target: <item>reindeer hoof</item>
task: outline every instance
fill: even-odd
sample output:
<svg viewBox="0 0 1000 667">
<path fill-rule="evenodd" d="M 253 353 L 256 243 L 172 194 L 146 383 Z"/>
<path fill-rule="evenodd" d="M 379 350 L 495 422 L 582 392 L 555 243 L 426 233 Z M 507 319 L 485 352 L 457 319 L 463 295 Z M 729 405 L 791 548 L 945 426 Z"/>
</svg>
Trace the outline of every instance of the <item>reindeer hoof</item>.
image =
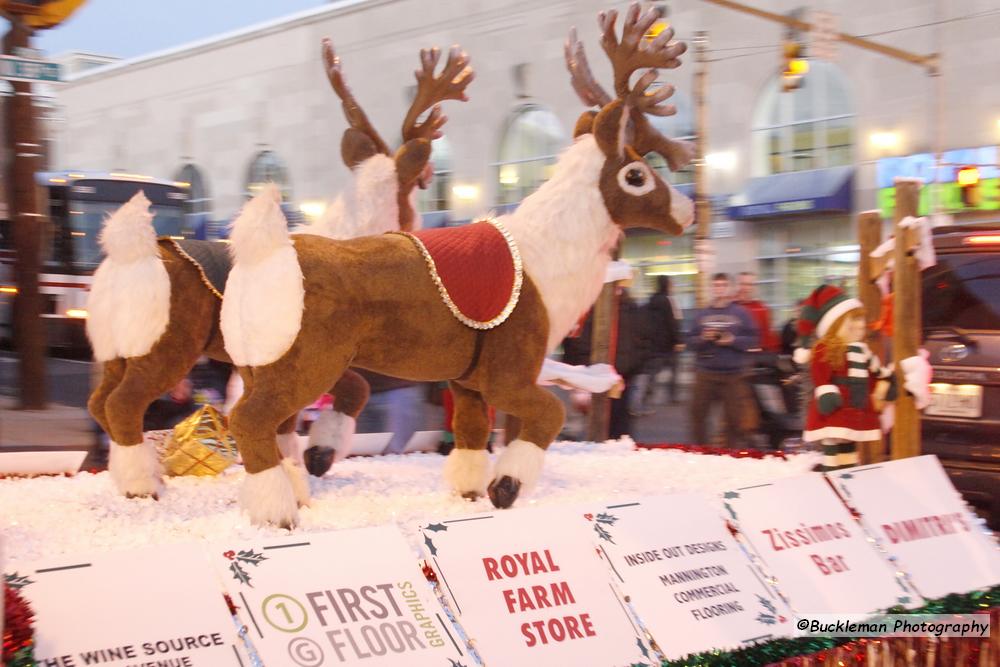
<svg viewBox="0 0 1000 667">
<path fill-rule="evenodd" d="M 159 501 L 159 494 L 155 492 L 153 493 L 126 493 L 125 496 L 127 499 L 146 498 L 151 498 L 155 501 Z"/>
<path fill-rule="evenodd" d="M 480 493 L 476 491 L 467 491 L 469 492 L 462 493 L 461 496 L 463 498 L 470 501 L 476 501 L 482 497 Z"/>
<path fill-rule="evenodd" d="M 513 477 L 507 476 L 503 476 L 490 483 L 488 490 L 489 497 L 495 507 L 499 509 L 505 509 L 511 507 L 518 496 L 521 486 L 521 482 Z"/>
<path fill-rule="evenodd" d="M 324 476 L 330 469 L 334 461 L 335 451 L 333 448 L 321 446 L 310 446 L 303 453 L 304 462 L 306 468 L 311 475 L 318 477 Z"/>
</svg>

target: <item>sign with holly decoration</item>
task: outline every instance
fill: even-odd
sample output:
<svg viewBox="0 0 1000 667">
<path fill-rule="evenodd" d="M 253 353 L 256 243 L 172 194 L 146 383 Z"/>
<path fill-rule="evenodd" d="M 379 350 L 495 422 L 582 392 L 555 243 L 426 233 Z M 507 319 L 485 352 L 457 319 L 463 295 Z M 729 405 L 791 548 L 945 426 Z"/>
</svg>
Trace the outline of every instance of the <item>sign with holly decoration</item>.
<svg viewBox="0 0 1000 667">
<path fill-rule="evenodd" d="M 915 587 L 924 597 L 937 598 L 953 593 L 964 593 L 1000 583 L 1000 553 L 995 542 L 980 530 L 978 522 L 950 481 L 936 456 L 921 456 L 832 472 L 827 475 L 849 506 L 856 510 L 868 531 L 910 576 Z"/>
<path fill-rule="evenodd" d="M 130 551 L 114 552 L 19 565 L 5 574 L 6 583 L 25 597 L 34 613 L 34 657 L 38 665 L 68 667 L 94 665 L 126 667 L 151 664 L 183 665 L 190 667 L 240 667 L 249 663 L 243 653 L 243 645 L 220 586 L 198 545 L 175 544 Z"/>
<path fill-rule="evenodd" d="M 515 510 L 440 521 L 421 526 L 425 553 L 450 603 L 486 665 L 659 665 L 658 659 L 613 588 L 589 540 L 588 529 L 578 518 L 583 511 L 569 506 Z"/>
<path fill-rule="evenodd" d="M 395 525 L 325 533 L 298 534 L 279 539 L 215 543 L 210 557 L 249 631 L 251 640 L 265 665 L 289 665 L 305 667 L 340 665 L 439 667 L 472 667 L 476 663 L 435 597 L 408 544 Z"/>
<path fill-rule="evenodd" d="M 899 605 L 915 608 L 924 602 L 891 563 L 880 554 L 823 476 L 816 472 L 768 483 L 733 489 L 723 493 L 724 516 L 736 526 L 753 554 L 776 580 L 775 585 L 797 614 L 826 613 L 868 614 Z"/>
<path fill-rule="evenodd" d="M 583 521 L 592 528 L 593 542 L 602 554 L 618 587 L 630 600 L 636 613 L 668 659 L 678 659 L 688 654 L 717 649 L 733 649 L 793 633 L 793 617 L 783 601 L 765 583 L 763 578 L 731 534 L 712 501 L 696 493 L 680 493 L 597 507 L 581 516 Z"/>
</svg>

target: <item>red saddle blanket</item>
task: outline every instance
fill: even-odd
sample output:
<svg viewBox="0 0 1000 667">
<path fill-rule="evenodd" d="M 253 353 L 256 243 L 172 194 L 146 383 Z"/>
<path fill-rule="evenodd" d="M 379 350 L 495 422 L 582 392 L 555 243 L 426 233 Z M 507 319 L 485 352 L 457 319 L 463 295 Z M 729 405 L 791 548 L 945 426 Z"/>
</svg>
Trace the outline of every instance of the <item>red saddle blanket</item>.
<svg viewBox="0 0 1000 667">
<path fill-rule="evenodd" d="M 523 278 L 521 262 L 516 244 L 499 222 L 492 220 L 485 220 L 458 227 L 423 230 L 411 233 L 399 232 L 412 240 L 425 259 L 431 277 L 437 286 L 443 300 L 457 319 L 467 326 L 478 329 L 491 329 L 504 322 L 516 306 Z"/>
</svg>

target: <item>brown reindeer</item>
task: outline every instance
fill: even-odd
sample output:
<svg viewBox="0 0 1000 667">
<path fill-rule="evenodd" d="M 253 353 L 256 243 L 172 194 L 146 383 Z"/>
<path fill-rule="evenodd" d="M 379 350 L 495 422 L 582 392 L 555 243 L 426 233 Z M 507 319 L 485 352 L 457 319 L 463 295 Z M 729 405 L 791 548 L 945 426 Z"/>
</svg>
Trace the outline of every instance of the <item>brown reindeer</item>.
<svg viewBox="0 0 1000 667">
<path fill-rule="evenodd" d="M 245 381 L 246 391 L 232 412 L 231 427 L 248 471 L 240 500 L 254 522 L 291 526 L 297 521 L 296 496 L 274 445 L 277 427 L 352 366 L 418 381 L 449 380 L 454 393 L 456 446 L 446 462 L 445 475 L 454 490 L 470 498 L 487 492 L 495 507 L 506 508 L 539 477 L 545 450 L 561 428 L 564 410 L 558 398 L 535 384 L 546 352 L 554 348 L 597 298 L 611 254 L 625 228 L 641 226 L 679 235 L 693 217 L 692 203 L 659 178 L 634 147 L 667 149 L 667 143 L 642 118 L 643 113 L 670 113 L 661 103 L 673 91 L 668 86 L 647 94 L 657 68 L 675 68 L 685 45 L 670 42 L 671 30 L 648 42 L 642 38 L 657 16 L 632 6 L 626 14 L 621 42 L 615 37 L 616 12 L 600 14 L 604 48 L 614 67 L 616 97 L 578 120 L 575 143 L 561 155 L 552 178 L 509 215 L 459 228 L 336 241 L 310 236 L 289 237 L 282 226 L 273 199 L 260 215 L 240 217 L 233 229 L 234 268 L 228 280 L 221 321 L 228 350 Z M 486 445 L 489 431 L 488 404 L 516 416 L 523 424 L 519 436 L 501 453 L 491 480 Z M 470 297 L 470 285 L 483 292 L 483 304 Z M 651 69 L 630 86 L 629 76 L 639 69 Z M 580 73 L 579 63 L 571 58 L 573 77 Z"/>
<path fill-rule="evenodd" d="M 109 219 L 100 238 L 107 256 L 95 274 L 89 301 L 88 331 L 97 361 L 105 364 L 102 380 L 87 404 L 91 414 L 112 439 L 109 470 L 118 490 L 128 496 L 156 496 L 160 487 L 159 461 L 152 443 L 143 440 L 142 417 L 151 402 L 185 376 L 200 356 L 229 362 L 219 323 L 224 276 L 229 267 L 228 252 L 223 244 L 192 241 L 176 242 L 156 239 L 147 202 L 140 192 Z M 323 40 L 323 56 L 329 81 L 341 100 L 350 126 L 342 136 L 342 158 L 355 175 L 352 188 L 331 207 L 335 214 L 308 231 L 316 234 L 380 232 L 388 228 L 412 229 L 416 218 L 411 199 L 415 186 L 426 186 L 431 141 L 440 135 L 445 119 L 437 103 L 446 99 L 464 99 L 464 88 L 473 80 L 466 55 L 453 48 L 440 78 L 433 75 L 440 54 L 436 49 L 422 51 L 417 94 L 403 124 L 403 145 L 393 156 L 352 95 L 329 40 Z M 328 436 L 305 451 L 306 466 L 318 476 L 327 471 L 337 450 L 343 451 L 353 430 L 354 420 L 368 398 L 368 385 L 359 374 L 347 370 L 333 385 L 335 428 L 326 428 Z M 277 429 L 279 446 L 287 458 L 297 455 L 296 415 L 289 413 Z M 308 499 L 308 488 L 303 475 L 290 467 L 303 503 Z M 223 279 L 215 286 L 210 279 L 212 264 L 222 265 Z M 429 111 L 420 123 L 417 116 Z"/>
</svg>

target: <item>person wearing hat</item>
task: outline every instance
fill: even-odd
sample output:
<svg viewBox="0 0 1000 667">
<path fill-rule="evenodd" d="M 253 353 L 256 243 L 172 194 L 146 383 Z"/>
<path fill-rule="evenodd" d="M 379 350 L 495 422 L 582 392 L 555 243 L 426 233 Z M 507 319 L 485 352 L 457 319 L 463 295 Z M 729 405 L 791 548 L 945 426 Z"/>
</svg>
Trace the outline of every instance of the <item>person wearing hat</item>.
<svg viewBox="0 0 1000 667">
<path fill-rule="evenodd" d="M 892 368 L 883 366 L 864 341 L 867 331 L 865 312 L 859 300 L 849 297 L 837 286 L 823 285 L 812 292 L 803 304 L 797 330 L 801 340 L 815 340 L 811 352 L 799 349 L 796 354 L 797 362 L 810 364 L 814 389 L 809 404 L 804 441 L 823 443 L 823 469 L 829 471 L 859 463 L 857 443 L 875 440 L 881 436 L 881 424 L 876 406 L 887 400 L 892 400 L 895 391 Z M 930 368 L 923 354 L 900 361 L 904 374 L 904 388 L 914 395 L 918 410 L 927 405 Z"/>
</svg>

